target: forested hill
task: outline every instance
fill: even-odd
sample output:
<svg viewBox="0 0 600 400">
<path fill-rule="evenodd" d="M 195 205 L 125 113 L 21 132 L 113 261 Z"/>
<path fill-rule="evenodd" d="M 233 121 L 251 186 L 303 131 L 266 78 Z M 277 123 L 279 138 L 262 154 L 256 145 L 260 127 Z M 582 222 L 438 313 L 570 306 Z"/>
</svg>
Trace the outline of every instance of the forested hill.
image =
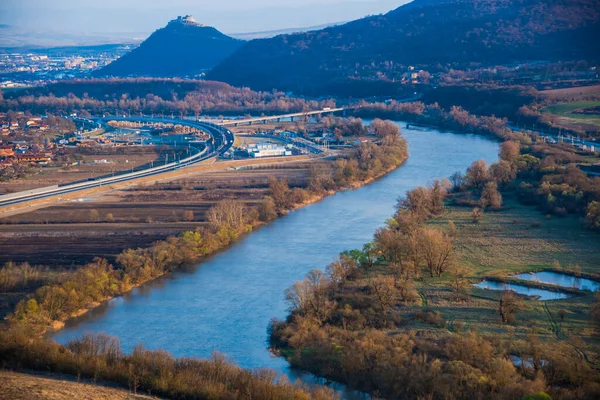
<svg viewBox="0 0 600 400">
<path fill-rule="evenodd" d="M 600 54 L 599 26 L 600 0 L 416 0 L 384 15 L 371 16 L 345 24 L 316 31 L 287 35 L 249 42 L 209 73 L 209 78 L 256 89 L 269 90 L 273 88 L 313 94 L 322 94 L 347 85 L 368 82 L 394 81 L 412 65 L 433 71 L 441 65 L 451 64 L 455 67 L 468 67 L 472 62 L 487 65 L 516 63 L 526 61 L 598 59 Z"/>
<path fill-rule="evenodd" d="M 191 17 L 181 18 L 172 21 L 165 27 L 156 31 L 138 47 L 97 72 L 95 76 L 113 76 L 117 77 L 136 76 L 170 77 L 177 76 L 193 76 L 212 68 L 239 48 L 244 42 L 223 34 L 213 27 L 198 25 Z"/>
</svg>

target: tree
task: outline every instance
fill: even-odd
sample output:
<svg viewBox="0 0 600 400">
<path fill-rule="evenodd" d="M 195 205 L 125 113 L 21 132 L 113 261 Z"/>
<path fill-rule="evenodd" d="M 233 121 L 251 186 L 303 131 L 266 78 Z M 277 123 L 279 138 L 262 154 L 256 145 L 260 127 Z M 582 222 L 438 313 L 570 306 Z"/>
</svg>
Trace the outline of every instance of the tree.
<svg viewBox="0 0 600 400">
<path fill-rule="evenodd" d="M 420 186 L 412 190 L 407 191 L 405 197 L 399 197 L 396 208 L 398 214 L 404 211 L 410 212 L 414 216 L 418 223 L 421 223 L 427 220 L 432 215 L 431 204 L 431 195 L 430 190 Z"/>
<path fill-rule="evenodd" d="M 99 213 L 96 209 L 93 209 L 89 211 L 89 218 L 90 222 L 98 222 L 100 218 L 100 214 Z"/>
<path fill-rule="evenodd" d="M 480 203 L 481 201 L 481 207 L 483 208 L 488 205 L 493 209 L 497 210 L 502 207 L 502 196 L 497 188 L 497 183 L 494 181 L 490 181 L 486 183 L 486 184 L 482 192 L 481 198 Z"/>
<path fill-rule="evenodd" d="M 451 175 L 450 180 L 452 184 L 452 188 L 455 192 L 460 190 L 461 188 L 465 183 L 465 177 L 463 173 L 459 171 L 457 171 Z"/>
<path fill-rule="evenodd" d="M 107 213 L 106 217 L 105 218 L 106 222 L 109 223 L 115 222 L 114 221 L 114 217 L 112 213 Z"/>
<path fill-rule="evenodd" d="M 369 280 L 369 287 L 370 291 L 374 294 L 379 304 L 384 312 L 387 312 L 394 302 L 397 294 L 395 284 L 394 278 L 391 276 L 378 276 Z"/>
<path fill-rule="evenodd" d="M 600 201 L 593 201 L 588 204 L 586 212 L 586 219 L 588 226 L 592 229 L 596 230 L 600 230 Z"/>
<path fill-rule="evenodd" d="M 420 246 L 423 258 L 426 264 L 429 273 L 432 278 L 435 274 L 439 276 L 447 269 L 451 262 L 451 256 L 453 251 L 452 238 L 439 230 L 430 228 L 424 228 L 420 236 Z"/>
<path fill-rule="evenodd" d="M 258 215 L 260 220 L 264 222 L 269 222 L 277 217 L 277 213 L 275 203 L 271 196 L 266 196 L 263 201 L 258 207 Z"/>
<path fill-rule="evenodd" d="M 448 269 L 451 279 L 449 285 L 454 293 L 456 297 L 456 301 L 468 298 L 470 285 L 471 285 L 467 278 L 470 272 L 470 270 L 464 265 L 457 262 L 452 262 Z"/>
<path fill-rule="evenodd" d="M 410 254 L 411 250 L 407 235 L 403 234 L 401 231 L 389 229 L 377 229 L 375 236 L 375 241 L 378 252 L 382 254 L 383 258 L 391 264 L 395 265 L 403 270 L 408 270 L 408 266 L 410 263 Z"/>
<path fill-rule="evenodd" d="M 289 196 L 289 202 L 294 205 L 300 204 L 304 203 L 307 197 L 307 194 L 305 190 L 301 188 L 294 188 L 291 192 Z"/>
<path fill-rule="evenodd" d="M 509 162 L 504 160 L 500 160 L 500 161 L 491 165 L 489 170 L 491 178 L 502 184 L 505 184 L 515 179 L 516 175 L 516 169 L 513 164 Z"/>
<path fill-rule="evenodd" d="M 398 137 L 401 132 L 397 125 L 393 122 L 388 120 L 384 121 L 380 119 L 376 118 L 371 124 L 368 129 L 375 135 L 380 138 L 393 137 Z"/>
<path fill-rule="evenodd" d="M 512 141 L 506 141 L 501 144 L 500 149 L 500 156 L 501 160 L 504 160 L 512 163 L 517 159 L 520 153 L 520 147 L 519 143 Z"/>
<path fill-rule="evenodd" d="M 337 285 L 345 283 L 352 273 L 355 272 L 358 266 L 355 260 L 347 255 L 341 254 L 339 258 L 335 261 L 329 264 L 326 269 L 326 275 L 330 278 L 333 283 Z"/>
<path fill-rule="evenodd" d="M 227 228 L 236 230 L 242 227 L 245 223 L 244 212 L 245 209 L 244 204 L 236 200 L 226 199 L 218 202 L 212 207 L 211 207 L 207 213 L 207 217 L 208 221 L 216 231 L 222 228 Z"/>
<path fill-rule="evenodd" d="M 394 280 L 394 285 L 397 291 L 398 296 L 402 302 L 411 302 L 418 298 L 418 294 L 416 291 L 413 278 L 409 274 L 410 270 L 406 266 L 402 264 L 393 263 L 388 266 L 391 272 Z"/>
<path fill-rule="evenodd" d="M 194 221 L 195 217 L 193 211 L 189 210 L 185 210 L 184 213 L 183 217 L 184 221 L 188 221 L 189 222 Z"/>
<path fill-rule="evenodd" d="M 133 284 L 146 280 L 149 270 L 144 271 L 143 269 L 148 265 L 149 258 L 143 249 L 127 249 L 117 256 L 116 260 Z"/>
<path fill-rule="evenodd" d="M 275 204 L 276 208 L 278 212 L 282 212 L 290 208 L 290 189 L 286 180 L 284 179 L 279 180 L 273 176 L 270 176 L 268 179 L 270 194 Z"/>
<path fill-rule="evenodd" d="M 502 293 L 499 303 L 499 307 L 498 311 L 501 317 L 502 323 L 512 323 L 516 320 L 516 316 L 517 312 L 522 310 L 523 306 L 522 300 L 515 292 L 507 290 Z"/>
<path fill-rule="evenodd" d="M 466 179 L 468 184 L 475 187 L 480 188 L 488 179 L 488 169 L 487 164 L 484 159 L 479 159 L 481 160 L 474 161 L 471 166 L 467 168 Z"/>
<path fill-rule="evenodd" d="M 335 301 L 330 300 L 327 293 L 329 287 L 330 281 L 320 270 L 313 270 L 309 272 L 304 280 L 296 282 L 285 291 L 285 296 L 292 312 L 297 312 L 315 319 L 320 324 L 324 322 L 331 314 L 335 309 L 336 305 Z"/>
<path fill-rule="evenodd" d="M 437 179 L 428 185 L 430 205 L 430 213 L 434 215 L 441 215 L 444 211 L 444 201 L 447 195 L 447 185 L 448 181 L 445 179 L 445 183 L 438 179 Z"/>
</svg>

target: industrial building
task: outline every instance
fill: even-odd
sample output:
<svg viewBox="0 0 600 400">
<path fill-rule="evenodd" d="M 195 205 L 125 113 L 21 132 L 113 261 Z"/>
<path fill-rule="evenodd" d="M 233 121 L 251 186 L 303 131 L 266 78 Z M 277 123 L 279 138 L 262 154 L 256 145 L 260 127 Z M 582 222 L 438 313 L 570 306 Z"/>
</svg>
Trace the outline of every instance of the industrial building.
<svg viewBox="0 0 600 400">
<path fill-rule="evenodd" d="M 284 156 L 288 156 L 292 155 L 291 150 L 283 146 L 271 143 L 266 143 L 264 144 L 252 144 L 247 147 L 247 152 L 250 157 L 257 158 L 267 157 Z"/>
</svg>

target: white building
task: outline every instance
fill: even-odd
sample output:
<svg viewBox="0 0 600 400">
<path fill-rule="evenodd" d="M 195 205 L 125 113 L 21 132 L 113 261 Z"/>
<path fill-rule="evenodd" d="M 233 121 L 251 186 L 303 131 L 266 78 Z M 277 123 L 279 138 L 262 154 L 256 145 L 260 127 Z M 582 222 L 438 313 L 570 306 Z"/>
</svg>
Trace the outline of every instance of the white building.
<svg viewBox="0 0 600 400">
<path fill-rule="evenodd" d="M 292 152 L 283 146 L 271 143 L 266 143 L 264 144 L 253 144 L 248 146 L 247 151 L 249 156 L 255 158 L 269 157 L 282 156 L 288 156 L 292 155 Z"/>
</svg>

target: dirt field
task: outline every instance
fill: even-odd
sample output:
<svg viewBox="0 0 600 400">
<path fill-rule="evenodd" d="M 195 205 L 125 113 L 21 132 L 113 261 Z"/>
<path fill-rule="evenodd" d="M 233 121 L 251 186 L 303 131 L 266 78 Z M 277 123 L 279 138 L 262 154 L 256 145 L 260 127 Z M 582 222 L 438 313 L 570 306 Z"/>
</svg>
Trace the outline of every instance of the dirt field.
<svg viewBox="0 0 600 400">
<path fill-rule="evenodd" d="M 97 256 L 105 257 L 111 260 L 124 249 L 149 246 L 155 241 L 186 230 L 192 230 L 206 222 L 205 214 L 213 204 L 222 199 L 238 199 L 251 206 L 256 205 L 267 193 L 269 176 L 285 178 L 292 187 L 307 185 L 309 162 L 300 162 L 285 165 L 238 171 L 230 170 L 215 171 L 173 181 L 135 187 L 113 192 L 94 201 L 71 201 L 0 219 L 0 264 L 10 261 L 25 262 L 60 267 L 85 264 Z"/>
<path fill-rule="evenodd" d="M 597 94 L 600 94 L 600 85 L 593 85 L 591 86 L 585 86 L 569 88 L 560 89 L 544 90 L 540 92 L 543 95 L 552 98 L 560 98 L 577 96 Z"/>
<path fill-rule="evenodd" d="M 136 400 L 157 399 L 157 397 L 129 393 L 126 389 L 101 384 L 95 385 L 88 381 L 83 381 L 77 382 L 73 377 L 58 375 L 24 374 L 0 370 L 0 400 L 70 400 L 74 399 L 85 400 Z"/>
</svg>

